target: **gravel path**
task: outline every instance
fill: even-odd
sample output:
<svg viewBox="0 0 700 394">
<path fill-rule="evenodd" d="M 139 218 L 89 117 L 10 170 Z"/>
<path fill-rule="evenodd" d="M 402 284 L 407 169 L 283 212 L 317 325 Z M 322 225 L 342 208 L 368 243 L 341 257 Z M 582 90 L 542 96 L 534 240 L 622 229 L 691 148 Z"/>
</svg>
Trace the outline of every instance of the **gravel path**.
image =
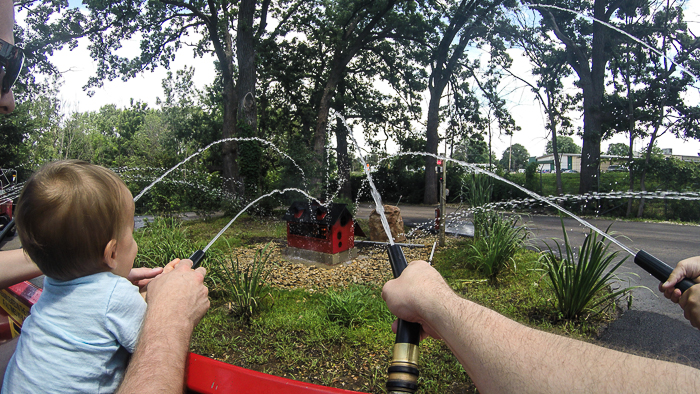
<svg viewBox="0 0 700 394">
<path fill-rule="evenodd" d="M 269 281 L 272 286 L 283 289 L 296 289 L 303 288 L 313 290 L 340 287 L 346 287 L 352 284 L 372 284 L 380 286 L 392 278 L 391 268 L 388 259 L 386 248 L 382 246 L 356 246 L 359 253 L 358 257 L 348 262 L 338 264 L 334 266 L 323 266 L 311 263 L 305 264 L 297 261 L 290 261 L 281 252 L 284 245 L 275 243 L 274 248 L 269 260 L 273 265 L 270 275 Z M 411 244 L 422 244 L 426 247 L 403 247 L 404 254 L 408 262 L 420 259 L 428 261 L 436 236 L 410 239 Z M 238 260 L 242 267 L 246 267 L 253 259 L 256 252 L 263 248 L 266 244 L 257 244 L 247 248 L 239 248 L 237 254 Z"/>
</svg>

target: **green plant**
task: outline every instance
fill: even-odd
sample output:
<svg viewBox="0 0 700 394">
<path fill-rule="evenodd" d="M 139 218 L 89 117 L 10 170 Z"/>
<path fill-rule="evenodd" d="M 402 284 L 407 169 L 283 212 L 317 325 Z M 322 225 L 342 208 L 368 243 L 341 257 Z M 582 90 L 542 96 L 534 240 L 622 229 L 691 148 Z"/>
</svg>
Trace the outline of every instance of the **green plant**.
<svg viewBox="0 0 700 394">
<path fill-rule="evenodd" d="M 271 243 L 268 243 L 266 246 L 256 252 L 252 262 L 245 267 L 242 267 L 238 260 L 235 261 L 231 260 L 231 269 L 226 265 L 223 259 L 219 260 L 221 263 L 222 273 L 221 277 L 224 285 L 228 290 L 232 298 L 232 303 L 234 314 L 248 320 L 257 311 L 261 304 L 262 299 L 270 294 L 270 288 L 266 281 L 269 275 L 269 270 L 267 263 L 272 252 Z"/>
<path fill-rule="evenodd" d="M 180 220 L 174 218 L 164 217 L 155 217 L 153 221 L 146 224 L 144 228 L 134 233 L 134 237 L 139 248 L 138 254 L 136 260 L 136 265 L 146 267 L 162 267 L 175 258 L 186 258 L 192 254 L 197 248 L 189 235 L 182 227 Z"/>
<path fill-rule="evenodd" d="M 605 272 L 617 257 L 619 250 L 608 254 L 608 249 L 611 243 L 598 238 L 598 234 L 591 230 L 576 255 L 572 247 L 562 221 L 562 229 L 564 233 L 564 251 L 558 241 L 554 240 L 557 247 L 556 253 L 547 243 L 548 250 L 542 253 L 540 259 L 543 269 L 549 277 L 556 299 L 556 306 L 558 310 L 565 319 L 573 319 L 579 316 L 584 310 L 593 310 L 600 305 L 609 306 L 617 299 L 623 296 L 633 289 L 628 287 L 605 294 L 601 294 L 602 290 L 606 288 L 610 282 L 618 279 L 615 272 L 628 257 L 623 258 L 609 270 Z M 607 235 L 610 227 L 606 231 Z"/>
<path fill-rule="evenodd" d="M 339 324 L 345 327 L 351 327 L 361 325 L 373 321 L 383 321 L 390 322 L 392 318 L 391 314 L 385 306 L 381 298 L 377 296 L 371 288 L 360 286 L 352 286 L 343 290 L 338 290 L 332 289 L 327 292 L 326 296 L 323 300 L 328 320 Z"/>
<path fill-rule="evenodd" d="M 483 206 L 491 202 L 492 197 L 493 185 L 490 177 L 482 174 L 472 174 L 466 176 L 468 185 L 465 198 L 467 202 L 473 210 L 473 221 L 475 238 L 481 238 L 485 233 L 496 213 Z"/>
<path fill-rule="evenodd" d="M 492 281 L 513 261 L 513 257 L 523 245 L 528 235 L 527 230 L 523 227 L 517 227 L 516 224 L 519 219 L 517 216 L 508 218 L 501 215 L 496 214 L 491 216 L 489 221 L 481 237 L 471 246 L 475 252 L 478 263 L 476 267 Z"/>
</svg>

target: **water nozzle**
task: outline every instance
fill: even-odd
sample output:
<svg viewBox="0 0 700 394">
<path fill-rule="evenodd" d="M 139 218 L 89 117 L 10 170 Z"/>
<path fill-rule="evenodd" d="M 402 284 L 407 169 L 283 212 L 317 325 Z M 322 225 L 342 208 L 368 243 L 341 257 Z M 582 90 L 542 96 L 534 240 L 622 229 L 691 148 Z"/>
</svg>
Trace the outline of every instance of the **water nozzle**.
<svg viewBox="0 0 700 394">
<path fill-rule="evenodd" d="M 642 250 L 641 250 L 635 255 L 634 262 L 636 264 L 648 272 L 661 282 L 665 282 L 668 278 L 673 270 L 671 267 L 657 258 Z M 682 291 L 680 292 L 684 292 L 696 283 L 686 278 L 674 286 Z"/>
</svg>

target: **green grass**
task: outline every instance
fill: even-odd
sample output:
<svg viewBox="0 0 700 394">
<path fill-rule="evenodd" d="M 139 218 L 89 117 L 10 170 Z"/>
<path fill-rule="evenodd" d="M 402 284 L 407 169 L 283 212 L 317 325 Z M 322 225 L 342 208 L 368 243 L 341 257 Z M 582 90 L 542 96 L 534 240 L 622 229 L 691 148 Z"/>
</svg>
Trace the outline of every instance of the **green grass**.
<svg viewBox="0 0 700 394">
<path fill-rule="evenodd" d="M 391 330 L 392 317 L 381 298 L 381 285 L 357 285 L 320 291 L 312 289 L 288 290 L 273 288 L 249 319 L 238 317 L 233 302 L 225 286 L 225 273 L 209 260 L 207 279 L 212 307 L 194 331 L 191 350 L 200 354 L 247 368 L 289 378 L 323 385 L 372 393 L 383 393 L 394 340 Z M 488 276 L 476 269 L 478 260 L 469 240 L 459 240 L 436 252 L 434 259 L 436 267 L 459 294 L 529 326 L 581 338 L 593 338 L 600 326 L 609 320 L 609 315 L 583 316 L 576 320 L 563 320 L 554 308 L 553 295 L 546 285 L 547 278 L 535 271 L 538 254 L 521 248 L 513 257 L 513 261 L 499 275 L 499 280 L 495 285 L 488 282 Z M 442 341 L 428 339 L 421 343 L 419 393 L 452 393 L 475 392 L 474 386 L 456 359 Z M 150 231 L 138 230 L 139 260 L 143 261 L 141 254 L 153 256 L 167 249 L 172 253 L 190 253 L 189 249 L 203 245 L 229 220 L 172 223 L 172 228 L 154 226 Z M 224 241 L 216 245 L 217 256 L 228 259 L 237 249 L 272 240 L 284 240 L 284 223 L 245 217 L 226 232 Z"/>
<path fill-rule="evenodd" d="M 539 270 L 538 253 L 527 249 L 520 249 L 513 258 L 513 264 L 499 276 L 499 281 L 494 285 L 486 275 L 477 269 L 478 257 L 471 247 L 473 240 L 460 240 L 452 248 L 435 255 L 435 266 L 455 290 L 464 297 L 498 312 L 516 321 L 541 330 L 550 331 L 578 338 L 591 339 L 596 337 L 601 326 L 610 322 L 614 317 L 614 310 L 603 313 L 582 315 L 577 319 L 564 319 L 556 308 L 555 295 L 551 288 L 549 279 Z M 609 291 L 604 288 L 595 297 L 604 297 Z"/>
</svg>

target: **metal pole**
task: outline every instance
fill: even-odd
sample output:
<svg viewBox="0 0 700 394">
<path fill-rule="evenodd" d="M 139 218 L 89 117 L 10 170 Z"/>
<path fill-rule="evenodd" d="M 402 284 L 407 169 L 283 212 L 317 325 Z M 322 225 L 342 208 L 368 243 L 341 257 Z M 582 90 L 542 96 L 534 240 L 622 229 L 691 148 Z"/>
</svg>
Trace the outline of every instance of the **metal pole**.
<svg viewBox="0 0 700 394">
<path fill-rule="evenodd" d="M 443 160 L 442 165 L 442 183 L 441 188 L 440 207 L 441 217 L 440 224 L 439 245 L 444 248 L 445 245 L 445 237 L 446 215 L 446 209 L 445 205 L 446 201 L 446 160 Z"/>
</svg>

